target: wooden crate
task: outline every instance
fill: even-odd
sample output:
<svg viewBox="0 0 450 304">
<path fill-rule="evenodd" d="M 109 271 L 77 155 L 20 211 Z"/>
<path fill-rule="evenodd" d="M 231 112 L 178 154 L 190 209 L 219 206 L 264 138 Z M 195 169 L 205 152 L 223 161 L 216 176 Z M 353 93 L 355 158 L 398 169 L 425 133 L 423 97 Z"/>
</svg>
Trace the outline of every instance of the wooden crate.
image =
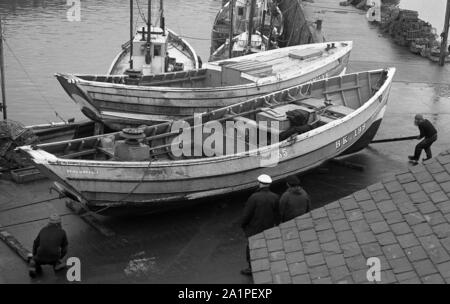
<svg viewBox="0 0 450 304">
<path fill-rule="evenodd" d="M 27 168 L 16 169 L 11 171 L 11 176 L 15 182 L 21 184 L 33 181 L 39 180 L 45 178 L 45 177 L 37 168 L 33 167 L 25 167 Z"/>
</svg>

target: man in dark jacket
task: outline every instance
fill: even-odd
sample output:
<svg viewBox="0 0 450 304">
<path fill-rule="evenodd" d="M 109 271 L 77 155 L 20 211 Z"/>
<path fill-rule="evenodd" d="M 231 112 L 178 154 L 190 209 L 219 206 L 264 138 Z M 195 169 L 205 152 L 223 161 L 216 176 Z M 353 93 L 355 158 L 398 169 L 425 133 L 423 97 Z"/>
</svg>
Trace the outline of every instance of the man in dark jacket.
<svg viewBox="0 0 450 304">
<path fill-rule="evenodd" d="M 270 176 L 263 174 L 258 177 L 259 188 L 255 193 L 251 195 L 246 203 L 241 225 L 247 238 L 262 232 L 267 229 L 274 227 L 277 223 L 277 208 L 279 199 L 278 195 L 270 191 L 269 187 L 272 182 Z M 250 252 L 248 243 L 247 242 L 246 256 L 249 267 L 241 271 L 242 274 L 251 275 Z"/>
<path fill-rule="evenodd" d="M 304 214 L 311 210 L 311 201 L 309 196 L 306 192 L 300 185 L 300 181 L 297 177 L 293 175 L 288 177 L 286 181 L 288 186 L 287 191 L 281 196 L 279 208 L 280 216 L 280 221 L 283 222 L 288 221 Z"/>
<path fill-rule="evenodd" d="M 425 138 L 415 146 L 415 152 L 413 156 L 408 156 L 410 160 L 413 164 L 417 164 L 421 154 L 422 150 L 426 150 L 425 151 L 427 158 L 423 158 L 423 162 L 432 158 L 431 146 L 437 139 L 437 132 L 433 125 L 426 119 L 425 120 L 421 114 L 416 114 L 414 124 L 419 127 L 420 135 L 416 138 L 419 139 Z"/>
<path fill-rule="evenodd" d="M 60 260 L 67 254 L 68 244 L 66 233 L 61 227 L 61 218 L 56 214 L 52 214 L 49 219 L 49 224 L 40 231 L 33 244 L 33 256 L 31 259 L 29 267 L 29 273 L 31 277 L 33 277 L 42 272 L 41 265 L 52 265 L 55 271 L 62 270 L 65 266 Z"/>
</svg>

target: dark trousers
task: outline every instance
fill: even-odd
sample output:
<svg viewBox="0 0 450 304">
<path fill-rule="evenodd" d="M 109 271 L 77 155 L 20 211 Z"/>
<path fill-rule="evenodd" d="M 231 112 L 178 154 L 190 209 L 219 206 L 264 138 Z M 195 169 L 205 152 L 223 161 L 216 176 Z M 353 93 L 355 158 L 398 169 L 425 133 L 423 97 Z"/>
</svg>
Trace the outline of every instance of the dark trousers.
<svg viewBox="0 0 450 304">
<path fill-rule="evenodd" d="M 432 157 L 431 146 L 437 139 L 437 134 L 435 134 L 435 135 L 429 138 L 426 138 L 424 139 L 416 145 L 415 149 L 414 158 L 415 160 L 419 160 L 422 150 L 426 150 L 425 151 L 427 158 L 431 158 Z"/>
<path fill-rule="evenodd" d="M 29 271 L 33 273 L 37 273 L 38 274 L 42 272 L 42 265 L 51 265 L 55 271 L 57 271 L 65 267 L 64 266 L 64 265 L 60 259 L 53 261 L 42 261 L 33 257 L 30 261 L 29 264 Z"/>
<path fill-rule="evenodd" d="M 247 241 L 246 252 L 246 259 L 248 263 L 250 268 L 251 268 L 250 253 L 249 244 Z"/>
</svg>

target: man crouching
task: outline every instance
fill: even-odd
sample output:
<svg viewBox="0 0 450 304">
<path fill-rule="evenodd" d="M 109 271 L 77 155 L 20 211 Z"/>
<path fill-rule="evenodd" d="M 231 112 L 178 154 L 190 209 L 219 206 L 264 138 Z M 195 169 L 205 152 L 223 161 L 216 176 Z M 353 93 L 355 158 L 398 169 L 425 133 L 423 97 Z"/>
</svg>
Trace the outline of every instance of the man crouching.
<svg viewBox="0 0 450 304">
<path fill-rule="evenodd" d="M 33 255 L 29 264 L 29 275 L 34 278 L 38 274 L 42 274 L 42 269 L 41 265 L 52 265 L 55 272 L 65 268 L 65 264 L 60 260 L 67 254 L 68 244 L 66 233 L 61 226 L 61 219 L 59 215 L 54 214 L 49 217 L 49 224 L 40 231 L 33 244 Z"/>
</svg>

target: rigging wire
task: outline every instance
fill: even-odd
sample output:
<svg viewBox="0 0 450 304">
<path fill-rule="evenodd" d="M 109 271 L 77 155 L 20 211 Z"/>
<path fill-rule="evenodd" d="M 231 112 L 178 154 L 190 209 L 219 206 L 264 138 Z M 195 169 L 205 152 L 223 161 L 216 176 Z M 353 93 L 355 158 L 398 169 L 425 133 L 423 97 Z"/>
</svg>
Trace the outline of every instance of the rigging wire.
<svg viewBox="0 0 450 304">
<path fill-rule="evenodd" d="M 145 23 L 146 24 L 147 24 L 147 20 L 144 13 L 142 11 L 140 7 L 139 0 L 136 0 L 136 4 L 137 4 L 138 11 L 142 19 Z"/>
<path fill-rule="evenodd" d="M 35 83 L 30 75 L 18 57 L 14 52 L 9 44 L 5 38 L 3 40 L 8 49 L 20 66 L 28 79 L 35 88 L 41 97 L 54 112 L 56 116 L 57 117 L 64 122 L 67 123 L 67 122 L 56 110 L 42 92 L 39 88 L 39 86 Z"/>
</svg>

